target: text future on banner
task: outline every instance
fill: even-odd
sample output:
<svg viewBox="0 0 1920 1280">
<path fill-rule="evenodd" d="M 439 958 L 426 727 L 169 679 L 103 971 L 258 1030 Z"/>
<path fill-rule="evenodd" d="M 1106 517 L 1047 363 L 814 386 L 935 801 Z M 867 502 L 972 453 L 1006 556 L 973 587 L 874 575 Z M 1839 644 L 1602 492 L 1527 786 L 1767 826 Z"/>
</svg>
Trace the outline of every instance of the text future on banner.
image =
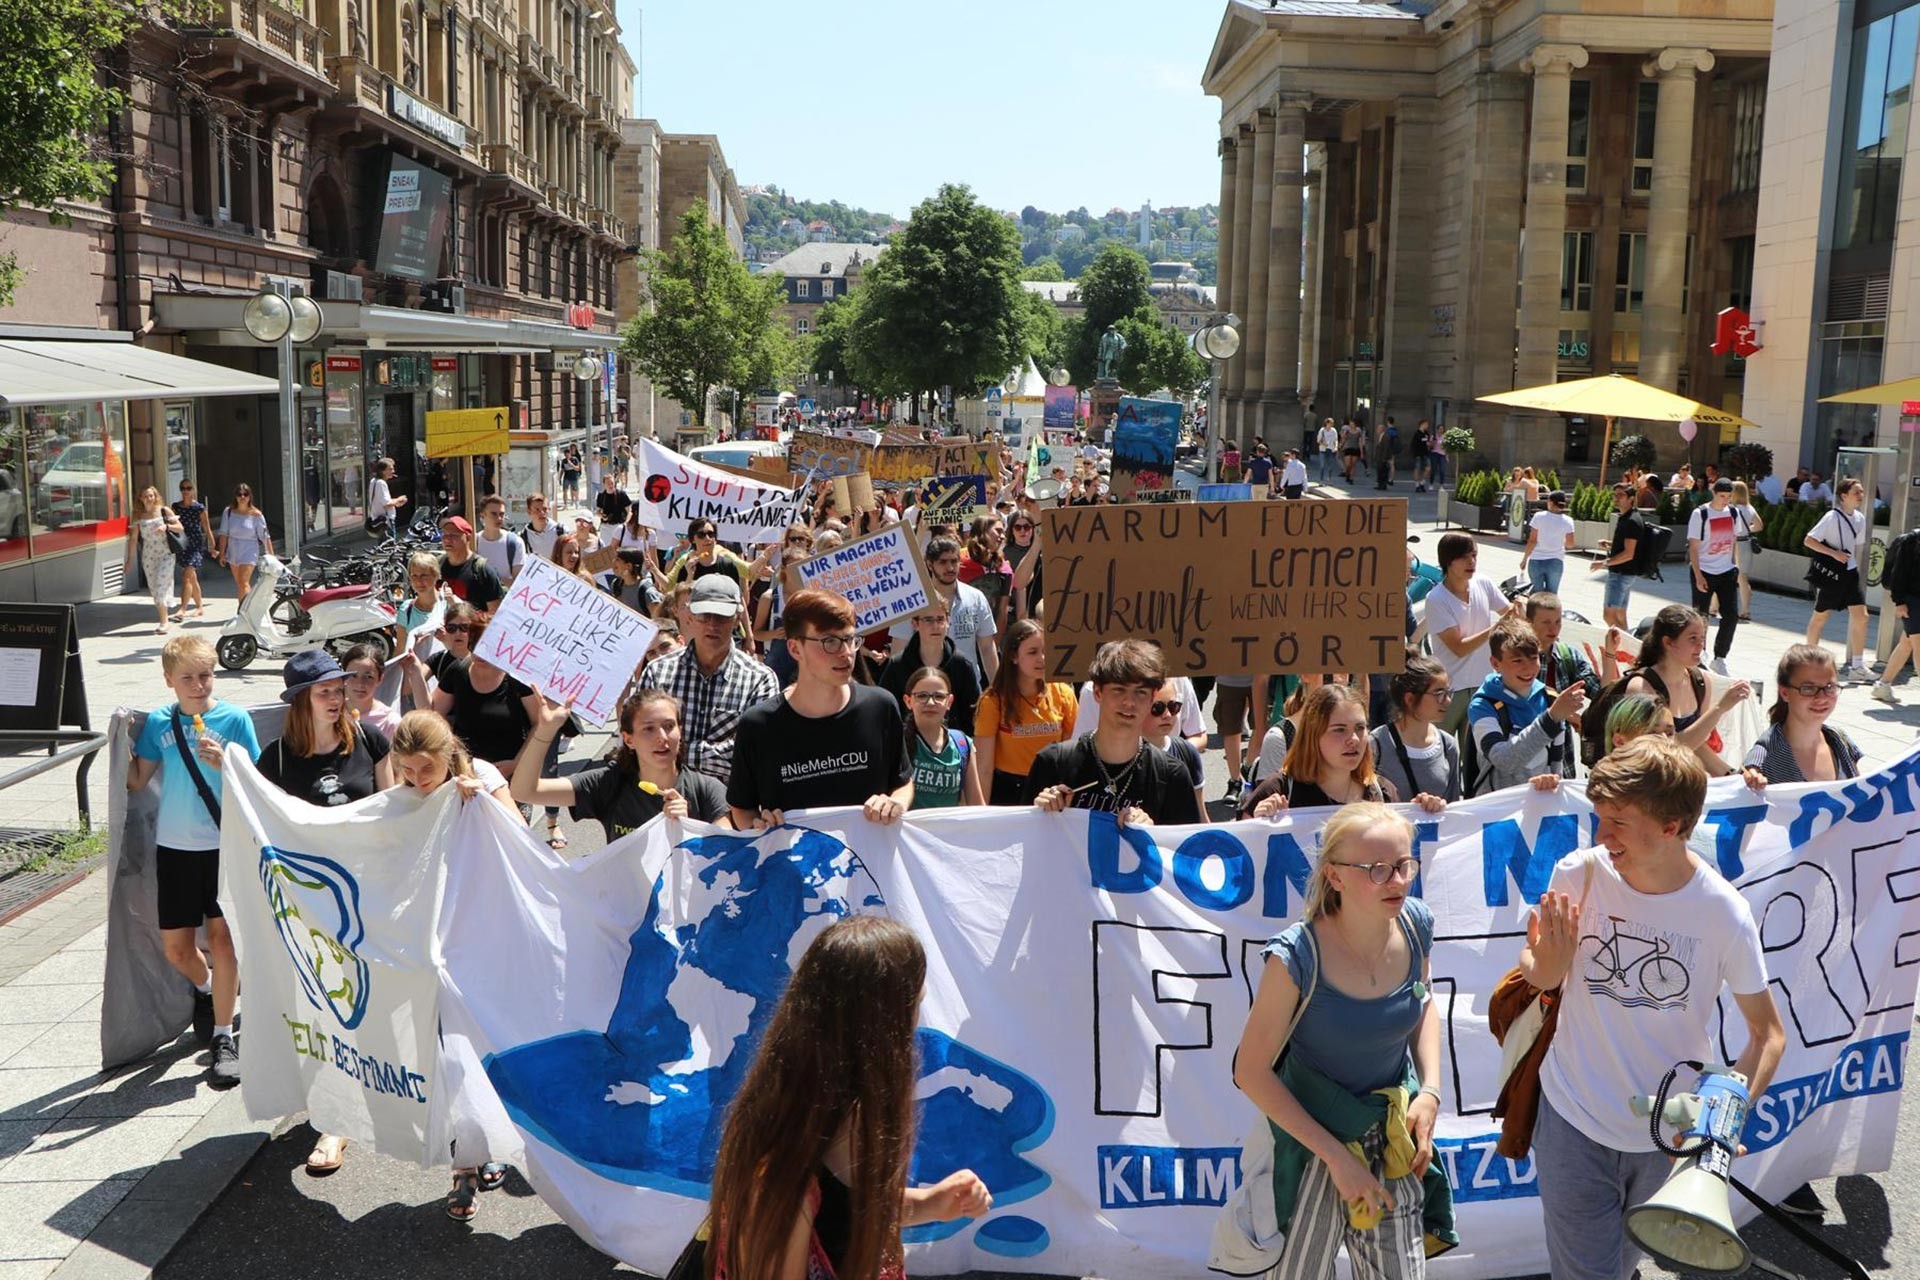
<svg viewBox="0 0 1920 1280">
<path fill-rule="evenodd" d="M 1407 504 L 1404 499 L 1341 502 L 1217 503 L 1047 509 L 1044 571 L 1049 667 L 1055 679 L 1081 679 L 1100 643 L 1132 637 L 1159 642 L 1176 674 L 1223 675 L 1305 670 L 1362 674 L 1401 670 L 1404 655 Z"/>
<path fill-rule="evenodd" d="M 618 703 L 658 630 L 653 622 L 586 581 L 539 557 L 529 557 L 475 650 L 476 655 L 505 670 L 523 682 L 538 685 L 544 695 L 556 702 L 572 700 L 575 711 L 594 723 L 607 723 L 617 716 Z"/>
<path fill-rule="evenodd" d="M 798 518 L 799 507 L 789 486 L 758 481 L 696 461 L 642 436 L 636 443 L 636 457 L 643 480 L 636 498 L 639 524 L 670 535 L 684 534 L 691 520 L 703 518 L 716 522 L 719 539 L 752 545 L 778 541 L 786 528 Z"/>
<path fill-rule="evenodd" d="M 1171 488 L 1183 410 L 1179 402 L 1123 396 L 1110 428 L 1111 461 L 1110 490 L 1122 503 Z"/>
<path fill-rule="evenodd" d="M 1240 1182 L 1239 1145 L 1256 1113 L 1231 1081 L 1234 1052 L 1263 969 L 1262 945 L 1298 915 L 1325 810 L 1300 810 L 1275 821 L 1186 828 L 1117 828 L 1110 815 L 985 809 L 917 813 L 886 829 L 840 809 L 753 834 L 657 821 L 589 860 L 557 859 L 497 806 L 467 806 L 452 832 L 440 1007 L 446 1075 L 463 1083 L 450 1103 L 463 1144 L 519 1163 L 551 1206 L 593 1243 L 639 1269 L 661 1275 L 702 1216 L 725 1112 L 792 968 L 821 929 L 849 912 L 882 912 L 911 927 L 929 951 L 919 1051 L 916 1185 L 972 1167 L 995 1196 L 986 1220 L 915 1227 L 908 1234 L 911 1274 L 1017 1270 L 1127 1280 L 1201 1277 L 1214 1218 Z M 1774 1199 L 1808 1178 L 1885 1169 L 1891 1158 L 1917 977 L 1902 941 L 1920 927 L 1920 840 L 1910 833 L 1917 754 L 1843 787 L 1776 787 L 1757 798 L 1734 778 L 1714 783 L 1692 848 L 1742 892 L 1758 924 L 1789 1044 L 1772 1085 L 1753 1102 L 1739 1176 Z M 1548 796 L 1521 788 L 1412 817 L 1423 871 L 1415 887 L 1435 914 L 1430 990 L 1440 1003 L 1442 1104 L 1435 1149 L 1453 1187 L 1462 1246 L 1429 1267 L 1436 1280 L 1508 1276 L 1545 1270 L 1536 1168 L 1495 1154 L 1499 1047 L 1485 1029 L 1486 1001 L 1519 952 L 1528 914 L 1560 861 L 1591 839 L 1594 815 L 1577 783 Z M 1622 966 L 1604 920 L 1585 932 L 1580 973 L 1589 984 L 1650 982 L 1667 971 Z M 1685 997 L 1711 1003 L 1715 1060 L 1735 1060 L 1741 1023 L 1730 996 L 1697 982 Z M 565 1002 L 519 999 L 525 990 L 567 992 Z"/>
<path fill-rule="evenodd" d="M 789 592 L 813 587 L 839 593 L 854 606 L 857 633 L 864 635 L 928 609 L 933 603 L 917 539 L 911 529 L 897 522 L 872 535 L 849 542 L 829 552 L 792 564 L 786 572 Z"/>
</svg>

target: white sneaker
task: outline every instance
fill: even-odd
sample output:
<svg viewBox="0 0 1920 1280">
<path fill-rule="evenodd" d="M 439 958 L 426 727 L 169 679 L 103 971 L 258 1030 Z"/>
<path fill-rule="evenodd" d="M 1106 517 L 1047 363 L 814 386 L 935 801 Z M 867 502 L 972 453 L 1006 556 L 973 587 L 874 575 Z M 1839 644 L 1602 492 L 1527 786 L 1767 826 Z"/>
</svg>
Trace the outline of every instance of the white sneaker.
<svg viewBox="0 0 1920 1280">
<path fill-rule="evenodd" d="M 1884 681 L 1876 681 L 1869 695 L 1875 700 L 1889 705 L 1900 706 L 1900 701 L 1894 693 L 1892 687 Z"/>
<path fill-rule="evenodd" d="M 1853 679 L 1860 682 L 1870 682 L 1875 680 L 1875 674 L 1871 666 L 1861 659 L 1853 663 L 1850 668 L 1850 674 Z"/>
<path fill-rule="evenodd" d="M 1716 674 L 1725 677 L 1730 676 L 1725 658 L 1716 656 L 1709 664 L 1709 669 Z"/>
</svg>

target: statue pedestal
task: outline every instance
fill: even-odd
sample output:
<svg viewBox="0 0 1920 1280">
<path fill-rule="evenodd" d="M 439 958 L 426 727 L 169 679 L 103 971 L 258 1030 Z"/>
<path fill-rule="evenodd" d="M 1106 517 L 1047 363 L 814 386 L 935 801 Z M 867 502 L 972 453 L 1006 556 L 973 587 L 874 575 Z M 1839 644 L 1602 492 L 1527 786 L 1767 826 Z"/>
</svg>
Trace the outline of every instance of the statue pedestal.
<svg viewBox="0 0 1920 1280">
<path fill-rule="evenodd" d="M 1113 418 L 1117 413 L 1122 393 L 1117 379 L 1099 379 L 1089 391 L 1089 428 L 1095 440 L 1103 440 Z"/>
</svg>

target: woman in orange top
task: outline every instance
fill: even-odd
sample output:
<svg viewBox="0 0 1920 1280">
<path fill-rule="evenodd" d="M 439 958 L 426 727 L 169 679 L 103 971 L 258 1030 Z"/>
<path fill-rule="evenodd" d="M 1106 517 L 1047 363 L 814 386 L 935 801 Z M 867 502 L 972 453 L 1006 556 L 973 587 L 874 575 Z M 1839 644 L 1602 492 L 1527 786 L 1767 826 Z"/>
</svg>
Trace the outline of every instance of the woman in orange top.
<svg viewBox="0 0 1920 1280">
<path fill-rule="evenodd" d="M 999 666 L 989 691 L 982 696 L 975 714 L 975 746 L 979 775 L 991 779 L 989 804 L 1016 806 L 1030 804 L 1028 774 L 1037 755 L 1047 746 L 1071 740 L 1078 708 L 1072 685 L 1046 681 L 1046 641 L 1041 625 L 1023 618 L 1004 632 Z"/>
</svg>

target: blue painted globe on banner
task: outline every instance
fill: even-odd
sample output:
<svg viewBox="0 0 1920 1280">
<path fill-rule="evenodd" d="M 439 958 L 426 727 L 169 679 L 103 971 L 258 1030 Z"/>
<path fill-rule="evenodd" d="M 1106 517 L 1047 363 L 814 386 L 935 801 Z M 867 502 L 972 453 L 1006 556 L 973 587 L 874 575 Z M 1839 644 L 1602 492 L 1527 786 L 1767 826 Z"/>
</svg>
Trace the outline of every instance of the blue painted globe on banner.
<svg viewBox="0 0 1920 1280">
<path fill-rule="evenodd" d="M 783 826 L 770 831 L 689 838 L 655 884 L 645 917 L 632 935 L 621 990 L 605 1029 L 565 1033 L 496 1053 L 486 1061 L 487 1076 L 515 1121 L 548 1145 L 610 1180 L 696 1197 L 707 1195 L 728 1101 L 741 1082 L 793 969 L 815 937 L 844 915 L 886 911 L 880 888 L 853 850 L 832 835 Z M 1050 1099 L 1030 1077 L 937 1031 L 921 1029 L 921 1135 L 912 1171 L 916 1182 L 931 1182 L 959 1168 L 974 1168 L 1003 1205 L 1039 1194 L 1048 1175 L 1021 1156 L 1050 1135 L 1054 1114 Z M 1022 1251 L 1044 1246 L 1045 1231 L 1031 1223 Z"/>
</svg>

